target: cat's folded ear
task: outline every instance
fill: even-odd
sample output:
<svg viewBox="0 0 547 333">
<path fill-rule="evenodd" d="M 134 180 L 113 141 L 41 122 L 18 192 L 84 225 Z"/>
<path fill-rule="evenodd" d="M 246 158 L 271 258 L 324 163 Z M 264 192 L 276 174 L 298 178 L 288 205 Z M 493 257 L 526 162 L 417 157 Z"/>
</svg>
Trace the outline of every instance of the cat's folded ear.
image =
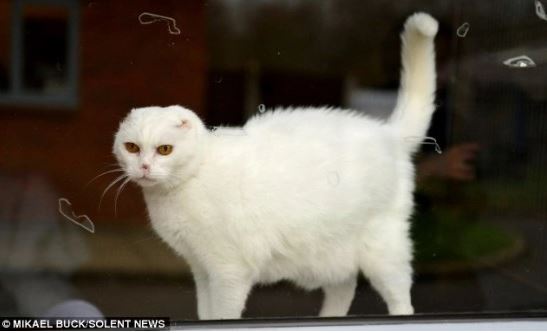
<svg viewBox="0 0 547 333">
<path fill-rule="evenodd" d="M 190 120 L 186 119 L 181 119 L 177 127 L 183 129 L 190 129 L 192 128 L 192 124 L 191 124 Z"/>
</svg>

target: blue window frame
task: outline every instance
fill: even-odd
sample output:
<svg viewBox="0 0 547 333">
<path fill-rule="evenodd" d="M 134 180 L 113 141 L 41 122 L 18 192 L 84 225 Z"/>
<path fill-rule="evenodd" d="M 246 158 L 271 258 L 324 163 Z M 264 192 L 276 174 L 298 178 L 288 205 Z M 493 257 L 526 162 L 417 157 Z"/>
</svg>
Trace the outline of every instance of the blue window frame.
<svg viewBox="0 0 547 333">
<path fill-rule="evenodd" d="M 35 107 L 71 109 L 77 106 L 78 100 L 78 56 L 79 34 L 79 1 L 65 0 L 12 0 L 11 7 L 11 40 L 9 53 L 10 57 L 8 79 L 8 89 L 0 92 L 0 105 L 19 106 L 25 107 L 30 106 Z M 25 83 L 25 61 L 31 56 L 29 46 L 25 40 L 29 35 L 25 14 L 25 9 L 29 6 L 54 7 L 66 10 L 66 21 L 62 26 L 64 30 L 61 34 L 63 50 L 54 50 L 63 55 L 63 85 L 52 91 L 41 89 L 34 89 Z M 60 46 L 57 44 L 52 47 Z"/>
</svg>

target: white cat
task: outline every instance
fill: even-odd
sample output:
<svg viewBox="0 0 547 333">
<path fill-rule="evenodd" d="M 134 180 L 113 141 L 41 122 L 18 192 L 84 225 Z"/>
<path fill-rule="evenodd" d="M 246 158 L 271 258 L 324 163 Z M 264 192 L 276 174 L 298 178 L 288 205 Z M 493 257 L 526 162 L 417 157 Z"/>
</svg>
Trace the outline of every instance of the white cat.
<svg viewBox="0 0 547 333">
<path fill-rule="evenodd" d="M 268 112 L 250 119 L 243 128 L 221 128 L 210 132 L 193 112 L 180 106 L 134 108 L 122 123 L 115 137 L 113 151 L 128 178 L 142 186 L 152 225 L 163 240 L 188 261 L 196 281 L 199 319 L 240 318 L 247 298 L 254 284 L 289 280 L 306 289 L 322 288 L 326 294 L 320 316 L 346 316 L 353 298 L 358 274 L 362 272 L 387 303 L 389 314 L 413 314 L 410 293 L 412 281 L 412 246 L 408 233 L 413 203 L 414 169 L 411 158 L 425 134 L 434 110 L 435 70 L 433 39 L 438 29 L 437 21 L 423 12 L 408 18 L 402 37 L 402 81 L 397 105 L 390 119 L 386 123 L 349 111 L 326 108 L 298 108 Z"/>
</svg>

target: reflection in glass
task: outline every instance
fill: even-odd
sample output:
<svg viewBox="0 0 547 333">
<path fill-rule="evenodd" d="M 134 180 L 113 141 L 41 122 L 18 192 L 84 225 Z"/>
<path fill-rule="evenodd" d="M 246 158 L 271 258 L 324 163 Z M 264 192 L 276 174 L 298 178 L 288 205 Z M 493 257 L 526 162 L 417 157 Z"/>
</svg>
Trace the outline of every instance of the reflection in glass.
<svg viewBox="0 0 547 333">
<path fill-rule="evenodd" d="M 44 94 L 51 94 L 62 93 L 67 90 L 67 73 L 68 23 L 68 12 L 65 8 L 27 6 L 24 10 L 23 23 L 23 41 L 22 45 L 23 69 L 23 89 Z"/>
<path fill-rule="evenodd" d="M 329 106 L 353 109 L 379 119 L 387 119 L 396 101 L 400 65 L 399 36 L 404 19 L 415 11 L 427 11 L 441 22 L 437 38 L 437 109 L 428 134 L 443 151 L 438 155 L 432 140 L 415 157 L 418 168 L 412 233 L 415 245 L 413 304 L 417 314 L 547 311 L 547 199 L 547 77 L 545 1 L 430 1 L 296 0 L 292 1 L 174 0 L 151 1 L 67 0 L 4 0 L 0 2 L 0 273 L 0 315 L 39 316 L 77 298 L 108 316 L 168 316 L 174 319 L 196 319 L 195 287 L 188 265 L 153 234 L 140 190 L 129 182 L 116 201 L 116 188 L 107 193 L 99 210 L 100 195 L 121 173 L 109 172 L 85 186 L 93 177 L 116 168 L 111 151 L 112 136 L 125 115 L 134 107 L 179 104 L 194 110 L 210 128 L 242 125 L 249 117 L 279 106 Z M 254 288 L 243 317 L 297 317 L 317 315 L 323 295 L 321 291 L 303 292 L 286 282 Z M 385 305 L 366 279 L 360 278 L 349 315 L 385 315 Z M 95 225 L 94 234 L 65 218 L 58 210 L 59 198 L 69 199 L 75 216 L 87 215 Z M 175 20 L 181 34 L 171 34 L 165 21 L 142 25 L 138 16 L 147 12 L 167 15 Z M 340 188 L 344 175 L 337 169 L 323 179 L 334 189 Z M 522 55 L 532 60 L 535 66 L 517 60 L 511 68 L 503 62 Z M 465 22 L 470 25 L 464 39 L 456 33 Z M 55 112 L 67 106 L 74 112 Z"/>
</svg>

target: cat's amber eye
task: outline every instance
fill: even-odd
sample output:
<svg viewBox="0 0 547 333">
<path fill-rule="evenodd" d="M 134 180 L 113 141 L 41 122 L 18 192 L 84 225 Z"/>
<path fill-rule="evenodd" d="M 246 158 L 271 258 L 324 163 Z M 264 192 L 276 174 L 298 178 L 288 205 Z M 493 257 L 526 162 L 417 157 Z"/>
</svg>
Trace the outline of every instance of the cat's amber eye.
<svg viewBox="0 0 547 333">
<path fill-rule="evenodd" d="M 157 147 L 157 152 L 161 155 L 168 155 L 172 152 L 173 148 L 173 146 L 171 145 L 162 145 Z"/>
<path fill-rule="evenodd" d="M 124 145 L 127 151 L 131 153 L 138 153 L 140 150 L 139 146 L 131 142 L 125 142 Z"/>
</svg>

